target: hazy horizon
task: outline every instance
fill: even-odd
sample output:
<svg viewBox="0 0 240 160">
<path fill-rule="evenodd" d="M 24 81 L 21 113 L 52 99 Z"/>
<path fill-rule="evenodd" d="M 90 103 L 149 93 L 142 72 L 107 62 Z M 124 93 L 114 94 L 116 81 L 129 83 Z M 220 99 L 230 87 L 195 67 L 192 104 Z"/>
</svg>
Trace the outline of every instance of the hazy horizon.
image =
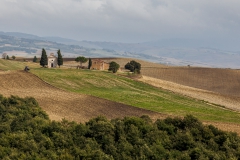
<svg viewBox="0 0 240 160">
<path fill-rule="evenodd" d="M 168 39 L 189 39 L 203 44 L 207 43 L 210 47 L 232 49 L 230 50 L 240 51 L 239 43 L 240 29 L 240 1 L 235 0 L 221 1 L 210 1 L 204 0 L 200 1 L 182 0 L 177 1 L 171 0 L 124 0 L 120 1 L 114 0 L 71 0 L 67 1 L 61 0 L 26 0 L 22 1 L 12 0 L 4 0 L 0 2 L 0 20 L 1 22 L 0 31 L 7 32 L 19 32 L 37 35 L 42 37 L 49 36 L 55 36 L 77 40 L 117 42 L 128 43 L 138 43 L 161 40 Z"/>
</svg>

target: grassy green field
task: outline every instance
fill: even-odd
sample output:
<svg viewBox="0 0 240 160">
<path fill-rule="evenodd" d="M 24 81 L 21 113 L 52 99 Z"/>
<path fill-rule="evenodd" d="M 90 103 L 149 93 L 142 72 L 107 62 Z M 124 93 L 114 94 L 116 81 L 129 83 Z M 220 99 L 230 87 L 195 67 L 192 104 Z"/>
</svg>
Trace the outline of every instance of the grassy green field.
<svg viewBox="0 0 240 160">
<path fill-rule="evenodd" d="M 220 107 L 208 104 L 202 101 L 190 98 L 164 90 L 160 89 L 144 83 L 140 82 L 121 76 L 104 71 L 77 70 L 75 69 L 49 69 L 37 68 L 30 71 L 49 83 L 59 88 L 72 92 L 83 94 L 91 95 L 114 101 L 150 110 L 167 114 L 177 116 L 183 116 L 187 114 L 191 114 L 197 117 L 202 120 L 209 121 L 229 122 L 240 123 L 240 114 Z"/>
<path fill-rule="evenodd" d="M 41 67 L 39 65 L 39 63 L 25 62 L 23 61 L 9 60 L 0 59 L 0 71 L 3 70 L 3 71 L 14 70 L 22 70 L 26 67 L 24 66 L 29 66 L 31 68 L 37 68 Z"/>
<path fill-rule="evenodd" d="M 114 74 L 104 71 L 79 70 L 73 69 L 57 69 L 40 68 L 39 63 L 22 62 L 8 61 L 4 60 L 0 60 L 0 70 L 23 70 L 24 66 L 28 65 L 31 68 L 30 72 L 36 75 L 45 81 L 57 87 L 68 91 L 77 93 L 82 94 L 92 95 L 98 97 L 122 103 L 166 114 L 176 116 L 184 116 L 187 114 L 191 114 L 195 116 L 201 120 L 207 121 L 224 122 L 228 122 L 240 124 L 240 113 L 225 109 L 216 105 L 208 104 L 202 101 L 183 96 L 175 93 L 151 86 L 151 85 L 136 81 L 126 77 Z"/>
<path fill-rule="evenodd" d="M 25 66 L 23 62 L 19 62 L 15 61 L 7 60 L 0 59 L 0 70 L 5 70 L 3 71 L 11 70 L 15 70 L 24 69 L 24 65 Z"/>
</svg>

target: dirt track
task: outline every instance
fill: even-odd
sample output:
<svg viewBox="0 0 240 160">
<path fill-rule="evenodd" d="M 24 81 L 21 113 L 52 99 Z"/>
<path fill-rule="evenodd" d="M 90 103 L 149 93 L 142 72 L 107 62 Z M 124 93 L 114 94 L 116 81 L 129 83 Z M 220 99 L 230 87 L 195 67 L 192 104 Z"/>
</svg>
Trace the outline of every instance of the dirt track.
<svg viewBox="0 0 240 160">
<path fill-rule="evenodd" d="M 73 120 L 79 122 L 84 122 L 94 117 L 101 115 L 105 116 L 110 119 L 113 118 L 128 116 L 134 116 L 149 115 L 153 119 L 161 118 L 165 115 L 163 115 L 153 112 L 114 102 L 91 96 L 76 94 L 61 90 L 50 85 L 46 83 L 33 74 L 20 71 L 11 71 L 6 72 L 0 71 L 0 94 L 5 96 L 16 95 L 20 97 L 24 97 L 29 96 L 33 97 L 37 100 L 39 104 L 47 113 L 52 120 L 61 120 L 63 117 L 69 120 Z"/>
</svg>

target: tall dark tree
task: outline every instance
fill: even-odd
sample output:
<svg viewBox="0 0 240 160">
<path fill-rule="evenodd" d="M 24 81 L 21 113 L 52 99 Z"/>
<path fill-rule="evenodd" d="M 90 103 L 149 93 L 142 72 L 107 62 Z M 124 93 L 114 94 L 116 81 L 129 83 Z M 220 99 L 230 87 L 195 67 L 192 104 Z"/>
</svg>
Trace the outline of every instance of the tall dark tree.
<svg viewBox="0 0 240 160">
<path fill-rule="evenodd" d="M 59 68 L 60 68 L 61 65 L 63 65 L 63 59 L 61 54 L 60 49 L 57 51 L 58 57 L 58 59 L 57 60 Z"/>
<path fill-rule="evenodd" d="M 6 59 L 9 60 L 10 59 L 8 55 L 7 55 Z"/>
<path fill-rule="evenodd" d="M 92 61 L 90 57 L 89 60 L 88 65 L 88 69 L 90 69 L 92 65 Z"/>
<path fill-rule="evenodd" d="M 44 66 L 48 64 L 48 60 L 46 52 L 44 48 L 42 49 L 42 53 L 40 61 L 40 64 L 42 67 L 46 67 Z"/>
<path fill-rule="evenodd" d="M 114 73 L 118 72 L 117 71 L 120 67 L 121 66 L 117 63 L 113 61 L 109 64 L 109 69 L 108 70 L 113 72 Z"/>
<path fill-rule="evenodd" d="M 76 58 L 75 61 L 80 62 L 80 66 L 82 67 L 82 63 L 86 63 L 87 62 L 87 58 L 84 57 L 84 56 L 80 56 Z"/>
<path fill-rule="evenodd" d="M 128 69 L 132 72 L 140 74 L 141 66 L 141 64 L 133 60 L 129 62 L 125 65 L 125 69 Z"/>
<path fill-rule="evenodd" d="M 37 62 L 37 57 L 35 56 L 34 55 L 33 62 Z"/>
</svg>

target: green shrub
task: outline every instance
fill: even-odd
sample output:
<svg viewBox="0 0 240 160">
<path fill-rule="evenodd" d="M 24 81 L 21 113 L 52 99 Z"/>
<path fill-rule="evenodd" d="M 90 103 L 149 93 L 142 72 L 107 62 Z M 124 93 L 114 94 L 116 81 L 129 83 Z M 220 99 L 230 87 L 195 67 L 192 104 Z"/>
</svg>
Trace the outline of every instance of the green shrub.
<svg viewBox="0 0 240 160">
<path fill-rule="evenodd" d="M 178 118 L 167 118 L 164 120 L 157 120 L 153 123 L 148 116 L 136 117 L 126 117 L 122 119 L 114 119 L 110 121 L 104 117 L 100 116 L 92 119 L 84 124 L 74 122 L 70 122 L 64 119 L 60 122 L 50 121 L 47 115 L 38 105 L 37 101 L 33 98 L 28 97 L 23 99 L 16 96 L 6 98 L 0 95 L 0 159 L 105 159 L 190 159 L 237 159 L 240 155 L 240 137 L 235 133 L 230 133 L 222 131 L 213 126 L 205 126 L 193 116 L 188 115 L 182 119 Z"/>
</svg>

